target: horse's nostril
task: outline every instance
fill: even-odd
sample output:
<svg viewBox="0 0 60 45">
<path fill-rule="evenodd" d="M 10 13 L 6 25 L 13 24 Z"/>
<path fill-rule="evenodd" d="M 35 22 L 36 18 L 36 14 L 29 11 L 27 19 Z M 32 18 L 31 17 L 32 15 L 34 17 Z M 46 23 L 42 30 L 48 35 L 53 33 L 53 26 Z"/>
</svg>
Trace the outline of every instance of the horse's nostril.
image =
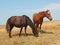
<svg viewBox="0 0 60 45">
<path fill-rule="evenodd" d="M 53 18 L 50 18 L 50 22 L 52 19 Z"/>
<path fill-rule="evenodd" d="M 37 35 L 35 35 L 35 37 L 40 37 Z"/>
</svg>

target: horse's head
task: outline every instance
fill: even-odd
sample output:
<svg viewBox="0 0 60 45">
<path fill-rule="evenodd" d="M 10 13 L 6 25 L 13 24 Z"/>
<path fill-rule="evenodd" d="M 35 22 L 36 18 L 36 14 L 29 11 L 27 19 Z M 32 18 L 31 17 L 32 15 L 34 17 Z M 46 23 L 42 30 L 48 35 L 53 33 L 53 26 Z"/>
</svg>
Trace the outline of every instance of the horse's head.
<svg viewBox="0 0 60 45">
<path fill-rule="evenodd" d="M 38 33 L 39 33 L 37 28 L 34 24 L 34 27 L 32 27 L 32 31 L 35 37 L 39 37 Z"/>
<path fill-rule="evenodd" d="M 45 13 L 45 17 L 47 17 L 51 22 L 52 18 L 52 17 L 49 10 L 46 10 Z"/>
</svg>

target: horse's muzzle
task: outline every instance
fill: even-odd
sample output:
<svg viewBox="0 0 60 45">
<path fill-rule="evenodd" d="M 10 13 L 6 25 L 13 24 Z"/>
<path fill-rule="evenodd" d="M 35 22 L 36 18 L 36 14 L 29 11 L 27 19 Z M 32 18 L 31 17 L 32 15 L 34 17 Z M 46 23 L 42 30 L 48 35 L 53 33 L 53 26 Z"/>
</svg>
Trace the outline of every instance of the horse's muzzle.
<svg viewBox="0 0 60 45">
<path fill-rule="evenodd" d="M 52 18 L 50 18 L 50 21 L 52 21 Z"/>
<path fill-rule="evenodd" d="M 33 35 L 36 37 L 39 37 L 39 35 L 37 34 Z"/>
</svg>

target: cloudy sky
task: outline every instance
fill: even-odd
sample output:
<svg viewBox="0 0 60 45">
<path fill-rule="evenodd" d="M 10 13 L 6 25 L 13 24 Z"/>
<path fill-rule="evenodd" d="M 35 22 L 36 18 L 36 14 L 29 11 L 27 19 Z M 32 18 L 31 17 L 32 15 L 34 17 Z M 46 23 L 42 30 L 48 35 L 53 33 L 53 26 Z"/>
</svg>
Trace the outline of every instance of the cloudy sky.
<svg viewBox="0 0 60 45">
<path fill-rule="evenodd" d="M 32 19 L 33 14 L 39 12 L 43 11 L 41 10 L 45 10 L 49 9 L 53 18 L 53 20 L 60 20 L 60 0 L 0 0 L 0 25 L 3 24 L 1 25 L 5 24 L 8 18 L 14 15 L 19 16 L 23 15 L 24 14 L 28 16 Z M 43 20 L 49 20 L 47 18 Z"/>
</svg>

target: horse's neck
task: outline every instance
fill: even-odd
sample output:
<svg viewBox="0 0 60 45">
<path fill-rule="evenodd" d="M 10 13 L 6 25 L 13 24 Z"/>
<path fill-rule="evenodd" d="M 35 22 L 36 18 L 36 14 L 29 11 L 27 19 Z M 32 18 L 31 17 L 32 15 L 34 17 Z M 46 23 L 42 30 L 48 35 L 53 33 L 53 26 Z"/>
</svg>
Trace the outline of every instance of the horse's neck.
<svg viewBox="0 0 60 45">
<path fill-rule="evenodd" d="M 40 19 L 43 20 L 44 16 L 45 15 L 40 14 L 42 15 L 39 15 Z"/>
<path fill-rule="evenodd" d="M 33 34 L 39 33 L 37 31 L 37 29 L 31 21 L 29 25 L 32 29 Z"/>
<path fill-rule="evenodd" d="M 29 26 L 33 29 L 34 29 L 34 25 L 32 21 L 28 20 L 28 22 L 27 22 Z"/>
</svg>

